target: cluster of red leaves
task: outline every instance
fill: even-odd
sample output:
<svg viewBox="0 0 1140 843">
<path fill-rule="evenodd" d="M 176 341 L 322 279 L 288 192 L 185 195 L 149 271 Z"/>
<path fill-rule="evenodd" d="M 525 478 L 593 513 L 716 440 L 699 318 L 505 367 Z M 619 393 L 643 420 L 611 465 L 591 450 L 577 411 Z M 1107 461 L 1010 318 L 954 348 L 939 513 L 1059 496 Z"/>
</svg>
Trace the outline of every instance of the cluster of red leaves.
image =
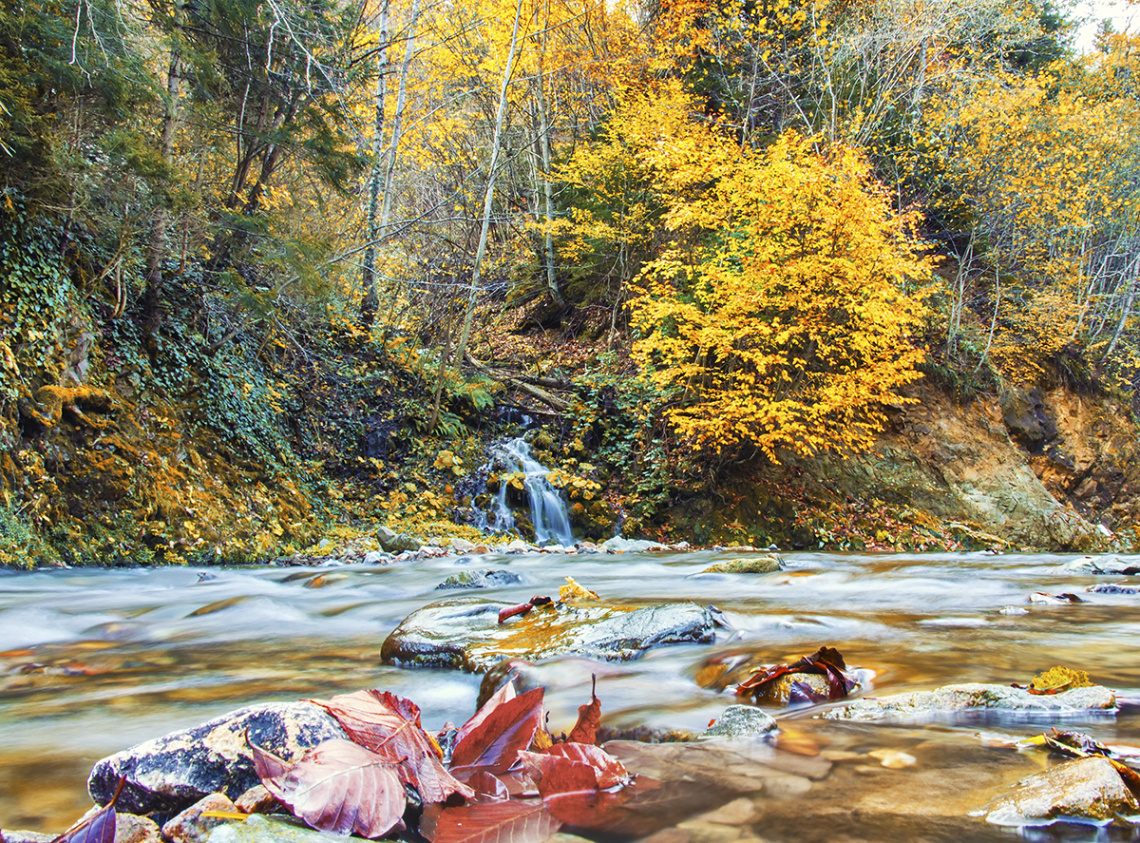
<svg viewBox="0 0 1140 843">
<path fill-rule="evenodd" d="M 822 703 L 846 698 L 858 683 L 846 674 L 846 666 L 843 658 L 837 649 L 825 646 L 791 664 L 778 664 L 758 672 L 737 686 L 736 691 L 738 695 L 754 694 L 759 697 L 764 695 L 765 687 L 787 675 L 802 674 L 824 675 L 828 682 L 828 691 L 826 695 L 818 693 L 809 685 L 802 681 L 793 682 L 790 689 L 790 702 Z"/>
<path fill-rule="evenodd" d="M 579 708 L 579 719 L 568 738 L 557 743 L 546 731 L 542 687 L 517 696 L 510 681 L 451 736 L 455 744 L 447 767 L 438 741 L 422 728 L 416 704 L 387 692 L 363 691 L 312 702 L 330 711 L 351 738 L 325 741 L 289 762 L 251 744 L 257 771 L 267 789 L 306 823 L 317 829 L 374 838 L 403 829 L 407 806 L 406 787 L 414 789 L 424 804 L 417 831 L 432 843 L 493 843 L 502 839 L 518 843 L 539 843 L 567 824 L 579 827 L 604 826 L 608 810 L 631 798 L 632 780 L 621 763 L 594 744 L 600 720 L 600 702 L 593 692 L 590 703 Z"/>
</svg>

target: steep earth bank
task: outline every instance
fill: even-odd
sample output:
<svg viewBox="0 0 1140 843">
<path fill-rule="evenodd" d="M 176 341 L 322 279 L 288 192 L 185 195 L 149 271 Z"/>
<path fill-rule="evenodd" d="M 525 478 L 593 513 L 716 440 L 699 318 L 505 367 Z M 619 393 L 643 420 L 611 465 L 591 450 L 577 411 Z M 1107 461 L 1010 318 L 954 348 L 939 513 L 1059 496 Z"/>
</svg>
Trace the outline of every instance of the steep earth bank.
<svg viewBox="0 0 1140 843">
<path fill-rule="evenodd" d="M 419 536 L 476 536 L 472 526 L 453 523 L 485 484 L 487 448 L 521 429 L 489 411 L 470 415 L 454 437 L 416 432 L 413 418 L 393 415 L 369 426 L 379 413 L 361 400 L 352 420 L 342 412 L 322 454 L 294 441 L 292 462 L 249 454 L 204 422 L 192 404 L 146 400 L 113 381 L 103 385 L 45 386 L 27 394 L 5 425 L 0 464 L 5 509 L 0 520 L 0 564 L 251 561 L 310 550 L 322 536 L 352 541 L 384 524 Z M 621 466 L 589 465 L 554 421 L 528 433 L 543 464 L 556 469 L 578 535 L 602 540 L 623 524 L 627 535 L 675 541 L 828 549 L 1135 549 L 1140 511 L 1140 458 L 1137 426 L 1128 408 L 1111 397 L 1061 388 L 1023 390 L 958 404 L 929 382 L 914 388 L 915 403 L 893 409 L 891 425 L 868 454 L 728 465 L 710 485 L 669 488 L 667 504 L 646 518 L 622 520 L 639 491 L 622 479 Z M 506 474 L 490 478 L 490 486 L 512 482 Z M 526 495 L 516 494 L 512 503 L 524 510 Z M 315 419 L 330 402 L 312 409 Z"/>
</svg>

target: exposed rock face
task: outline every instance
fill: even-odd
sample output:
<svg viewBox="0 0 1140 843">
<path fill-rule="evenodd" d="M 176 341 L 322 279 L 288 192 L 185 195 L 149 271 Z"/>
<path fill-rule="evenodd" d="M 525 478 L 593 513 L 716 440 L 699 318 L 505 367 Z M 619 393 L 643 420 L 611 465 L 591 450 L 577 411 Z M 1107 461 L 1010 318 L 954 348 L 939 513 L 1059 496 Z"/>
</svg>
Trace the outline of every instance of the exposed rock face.
<svg viewBox="0 0 1140 843">
<path fill-rule="evenodd" d="M 1026 690 L 1000 685 L 967 683 L 945 686 L 932 691 L 907 693 L 858 700 L 847 705 L 830 710 L 823 715 L 825 719 L 865 721 L 921 722 L 949 716 L 998 712 L 1023 714 L 1046 713 L 1055 715 L 1067 713 L 1115 710 L 1115 695 L 1110 689 L 1100 686 L 1083 687 L 1056 694 L 1029 694 Z"/>
<path fill-rule="evenodd" d="M 1106 823 L 1120 816 L 1135 816 L 1140 810 L 1140 805 L 1107 758 L 1091 757 L 1069 761 L 1028 777 L 1017 783 L 1009 794 L 999 797 L 985 809 L 987 821 L 1002 826 L 1038 825 L 1061 819 L 1072 819 Z"/>
<path fill-rule="evenodd" d="M 186 809 L 208 794 L 220 792 L 234 800 L 259 782 L 246 739 L 286 759 L 328 739 L 347 736 L 326 710 L 312 704 L 299 702 L 255 705 L 232 712 L 195 727 L 166 735 L 104 758 L 95 765 L 88 779 L 88 791 L 98 804 L 106 804 L 112 796 L 120 776 L 127 776 L 117 807 L 121 811 L 139 814 L 154 812 L 173 813 Z"/>
<path fill-rule="evenodd" d="M 1088 398 L 1060 389 L 1007 394 L 1002 401 L 981 397 L 962 407 L 928 384 L 917 384 L 912 390 L 919 403 L 896 408 L 892 428 L 884 433 L 870 452 L 848 458 L 832 455 L 789 461 L 789 470 L 802 472 L 812 483 L 858 500 L 875 497 L 941 518 L 965 522 L 1018 546 L 1054 549 L 1084 549 L 1103 537 L 1096 524 L 1112 527 L 1134 524 L 1140 514 L 1140 469 L 1135 427 L 1127 422 L 1127 413 L 1104 397 Z"/>
<path fill-rule="evenodd" d="M 382 645 L 382 660 L 389 664 L 458 668 L 483 673 L 504 658 L 540 659 L 569 653 L 606 660 L 625 660 L 638 657 L 650 647 L 672 643 L 695 642 L 709 643 L 714 639 L 717 613 L 711 609 L 687 603 L 673 603 L 641 608 L 610 606 L 574 606 L 555 604 L 534 608 L 528 614 L 499 623 L 499 612 L 509 604 L 468 599 L 447 600 L 423 608 L 409 615 Z"/>
</svg>

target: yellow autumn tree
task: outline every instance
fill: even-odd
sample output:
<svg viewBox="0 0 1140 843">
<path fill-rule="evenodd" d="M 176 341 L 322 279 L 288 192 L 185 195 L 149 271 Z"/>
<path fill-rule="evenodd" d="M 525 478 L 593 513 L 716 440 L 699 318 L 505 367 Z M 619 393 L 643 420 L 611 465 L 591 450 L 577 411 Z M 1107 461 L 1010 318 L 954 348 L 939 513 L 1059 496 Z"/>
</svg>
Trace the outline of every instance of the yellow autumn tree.
<svg viewBox="0 0 1140 843">
<path fill-rule="evenodd" d="M 1133 80 L 1140 69 L 1140 40 L 1117 35 L 1104 40 L 1101 52 L 1075 65 L 1059 63 L 1031 77 L 993 73 L 962 80 L 930 101 L 926 117 L 926 143 L 938 160 L 944 192 L 955 206 L 949 212 L 964 221 L 971 244 L 962 274 L 972 272 L 988 290 L 989 313 L 983 313 L 982 351 L 1005 378 L 1018 382 L 1034 382 L 1054 361 L 1082 355 L 1091 363 L 1134 372 L 1140 362 L 1140 318 L 1136 312 L 1140 258 L 1140 188 L 1134 175 L 1140 167 L 1140 114 Z"/>
<path fill-rule="evenodd" d="M 839 145 L 820 155 L 804 137 L 787 132 L 765 151 L 753 153 L 721 140 L 719 157 L 708 152 L 712 129 L 661 139 L 650 156 L 673 185 L 676 197 L 666 218 L 676 237 L 674 247 L 644 268 L 632 307 L 635 358 L 649 370 L 656 384 L 673 394 L 667 415 L 678 435 L 701 450 L 718 453 L 752 445 L 777 462 L 782 451 L 805 455 L 827 450 L 852 452 L 869 447 L 885 422 L 884 405 L 909 402 L 900 389 L 921 376 L 916 368 L 925 355 L 911 337 L 926 313 L 917 289 L 929 279 L 932 267 L 912 234 L 913 218 L 895 212 L 859 152 Z M 677 183 L 709 185 L 696 201 Z M 706 150 L 699 157 L 689 154 L 694 142 Z"/>
</svg>

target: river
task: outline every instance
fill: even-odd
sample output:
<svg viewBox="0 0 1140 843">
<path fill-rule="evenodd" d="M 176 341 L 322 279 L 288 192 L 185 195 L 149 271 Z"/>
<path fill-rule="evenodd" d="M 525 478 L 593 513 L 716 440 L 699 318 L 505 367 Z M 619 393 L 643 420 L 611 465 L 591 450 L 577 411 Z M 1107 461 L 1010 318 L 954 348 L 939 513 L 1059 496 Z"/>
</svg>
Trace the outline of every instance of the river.
<svg viewBox="0 0 1140 843">
<path fill-rule="evenodd" d="M 612 602 L 690 600 L 719 607 L 732 629 L 716 644 L 665 647 L 634 663 L 601 664 L 570 657 L 543 665 L 552 732 L 572 727 L 578 706 L 589 699 L 589 675 L 596 672 L 605 725 L 701 730 L 736 698 L 698 685 L 695 678 L 708 661 L 747 656 L 766 662 L 792 661 L 824 644 L 840 649 L 849 665 L 875 672 L 870 695 L 927 689 L 958 682 L 1028 683 L 1034 674 L 1058 663 L 1083 669 L 1133 702 L 1140 697 L 1140 595 L 1082 593 L 1083 604 L 1047 605 L 1027 602 L 1031 592 L 1082 592 L 1087 586 L 1124 579 L 1071 574 L 1059 569 L 1075 556 L 955 554 L 894 555 L 786 553 L 784 571 L 763 575 L 712 575 L 699 572 L 733 553 L 702 551 L 689 553 L 448 557 L 381 566 L 0 571 L 0 828 L 60 832 L 91 805 L 83 786 L 91 765 L 106 754 L 254 701 L 292 700 L 366 688 L 390 690 L 418 702 L 428 729 L 463 720 L 474 710 L 480 677 L 446 671 L 397 669 L 379 664 L 380 643 L 404 616 L 428 602 L 457 594 L 434 587 L 459 569 L 507 569 L 522 576 L 523 584 L 477 592 L 491 599 L 521 602 L 536 594 L 555 594 L 568 574 Z M 985 722 L 902 727 L 830 722 L 801 711 L 782 718 L 782 739 L 791 751 L 841 759 L 806 792 L 776 794 L 744 836 L 776 841 L 1016 839 L 1016 835 L 968 814 L 1015 780 L 1042 768 L 1043 755 L 993 747 L 980 731 L 1030 736 L 1049 723 Z M 1139 709 L 1128 703 L 1119 714 L 1065 722 L 1107 742 L 1140 744 Z M 1034 840 L 1134 840 L 1133 828 L 1068 826 L 1020 832 Z M 883 766 L 868 751 L 906 751 L 916 762 L 898 770 Z"/>
</svg>

